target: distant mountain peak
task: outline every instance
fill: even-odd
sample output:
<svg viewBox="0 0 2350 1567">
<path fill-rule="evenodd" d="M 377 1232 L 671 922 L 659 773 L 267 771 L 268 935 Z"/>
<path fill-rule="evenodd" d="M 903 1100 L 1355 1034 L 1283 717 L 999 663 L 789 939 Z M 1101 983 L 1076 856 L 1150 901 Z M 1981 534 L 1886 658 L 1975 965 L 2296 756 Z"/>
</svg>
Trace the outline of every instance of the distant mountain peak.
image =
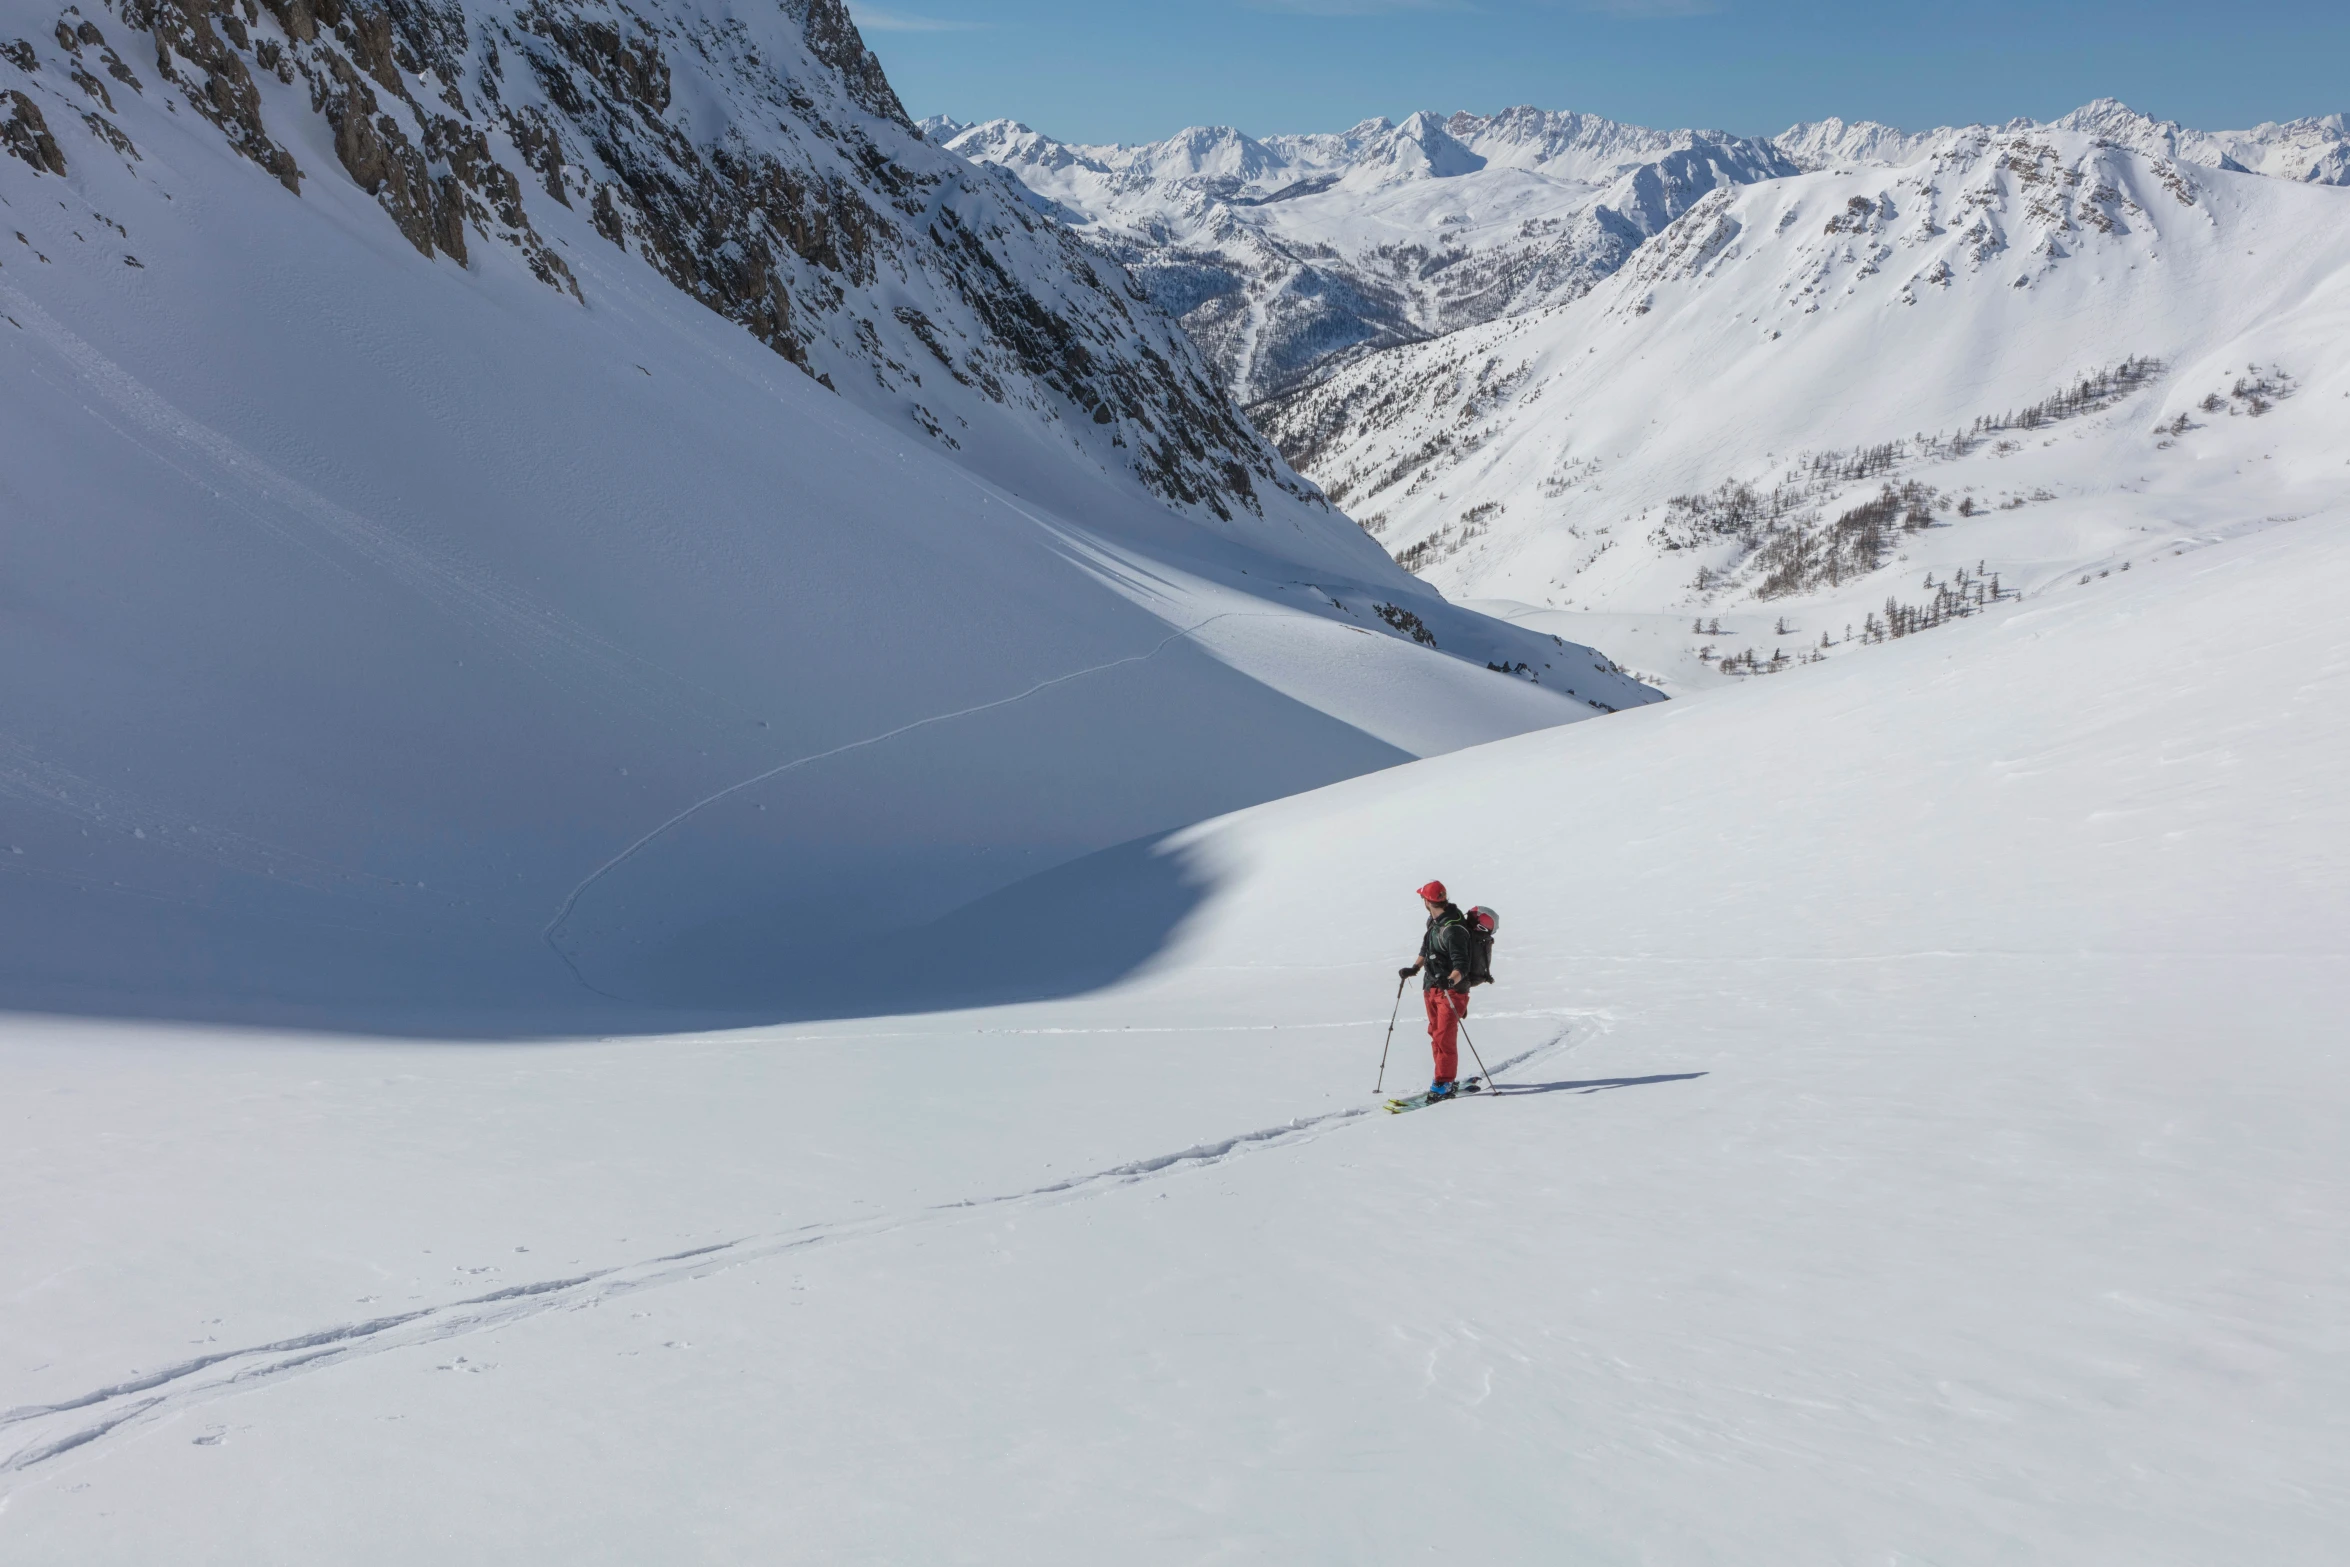
<svg viewBox="0 0 2350 1567">
<path fill-rule="evenodd" d="M 1996 128 L 2010 133 L 2045 129 L 2099 135 L 2117 144 L 2203 166 L 2324 184 L 2350 184 L 2350 125 L 2341 114 L 2263 125 L 2240 131 L 2200 131 L 2144 113 L 2108 95 L 2093 100 L 2045 124 L 2020 116 Z M 1991 127 L 1945 127 L 1913 134 L 1870 121 L 1847 122 L 1832 118 L 1793 125 L 1772 140 L 1783 154 L 1807 171 L 1839 164 L 1897 166 L 1913 162 L 1950 131 Z"/>
<path fill-rule="evenodd" d="M 1795 167 L 1767 144 L 1709 131 L 1653 131 L 1583 114 L 1518 107 L 1489 116 L 1419 110 L 1399 122 L 1377 116 L 1338 132 L 1250 136 L 1229 126 L 1191 126 L 1159 142 L 1122 146 L 1066 144 L 1004 120 L 960 129 L 950 149 L 1012 172 L 1044 203 L 1114 250 L 1210 356 L 1227 385 L 1245 399 L 1278 393 L 1354 354 L 1577 295 L 1715 184 L 1788 175 Z"/>
</svg>

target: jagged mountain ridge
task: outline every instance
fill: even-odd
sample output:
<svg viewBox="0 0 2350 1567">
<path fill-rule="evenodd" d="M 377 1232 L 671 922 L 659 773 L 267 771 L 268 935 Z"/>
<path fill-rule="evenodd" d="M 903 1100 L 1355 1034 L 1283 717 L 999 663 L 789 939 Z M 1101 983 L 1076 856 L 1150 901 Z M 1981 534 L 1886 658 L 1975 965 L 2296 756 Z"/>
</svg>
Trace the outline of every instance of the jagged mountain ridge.
<svg viewBox="0 0 2350 1567">
<path fill-rule="evenodd" d="M 2246 131 L 2200 131 L 2142 113 L 2114 98 L 2100 98 L 2046 123 L 2017 118 L 2000 127 L 1976 126 L 1964 129 L 2015 132 L 2054 130 L 2096 135 L 2139 151 L 2185 163 L 2320 184 L 2350 185 L 2350 121 L 2341 113 L 2262 124 Z M 1849 122 L 1831 118 L 1794 125 L 1771 140 L 1788 159 L 1807 172 L 1839 164 L 1897 166 L 1916 161 L 1959 127 L 1909 133 L 1872 121 Z"/>
<path fill-rule="evenodd" d="M 1339 132 L 1251 137 L 1230 127 L 1191 127 L 1159 142 L 1128 145 L 1064 143 L 1010 119 L 969 124 L 939 115 L 921 122 L 926 135 L 968 157 L 1016 173 L 1042 207 L 1112 249 L 1183 324 L 1245 403 L 1291 392 L 1353 358 L 1572 299 L 1621 266 L 1636 248 L 1712 189 L 1842 164 L 1897 166 L 1920 159 L 1953 128 L 1911 134 L 1876 122 L 1823 119 L 1756 141 L 1709 131 L 1658 131 L 1579 113 L 1518 106 L 1490 116 L 1415 114 L 1400 124 L 1380 117 Z M 2192 131 L 2102 98 L 2045 125 L 2025 120 L 1975 129 L 2080 131 L 2176 161 L 2318 183 L 2350 184 L 2350 132 L 2340 114 L 2222 133 Z"/>
<path fill-rule="evenodd" d="M 1620 266 L 1637 247 L 1713 188 L 1794 172 L 1767 144 L 1706 130 L 1660 132 L 1582 114 L 1517 107 L 1491 116 L 1415 114 L 1401 123 L 1372 119 L 1339 133 L 1251 138 L 1229 127 L 1195 127 L 1141 147 L 1063 144 L 1014 121 L 925 120 L 924 131 L 957 153 L 1014 173 L 1045 208 L 1119 256 L 1203 348 L 1227 386 L 1246 402 L 1296 387 L 1350 357 L 1575 297 Z"/>
<path fill-rule="evenodd" d="M 1133 475 L 1167 503 L 1221 523 L 1318 502 L 1229 406 L 1185 340 L 1117 269 L 1021 201 L 1014 186 L 934 149 L 916 132 L 839 0 L 793 0 L 739 14 L 612 0 L 406 0 L 381 7 L 333 0 L 117 0 L 112 10 L 14 6 L 5 66 L 14 134 L 37 148 L 50 120 L 86 126 L 135 167 L 141 156 L 114 99 L 174 87 L 244 155 L 297 194 L 323 174 L 358 182 L 417 251 L 469 265 L 486 246 L 508 250 L 547 286 L 580 296 L 574 270 L 539 231 L 548 207 L 582 211 L 595 231 L 841 394 L 956 449 L 983 413 L 1012 428 L 1042 423 L 1073 456 Z"/>
<path fill-rule="evenodd" d="M 1732 620 L 1728 636 L 1775 629 L 1784 606 L 1807 634 L 1787 655 L 1884 615 L 1889 595 L 1922 615 L 1951 582 L 2031 591 L 2248 521 L 2306 511 L 2338 484 L 2350 405 L 2350 191 L 2180 163 L 2083 132 L 1962 130 L 1896 167 L 1848 166 L 1713 193 L 1583 300 L 1371 357 L 1259 413 L 1284 450 L 1402 559 L 1452 594 L 1615 613 Z"/>
</svg>

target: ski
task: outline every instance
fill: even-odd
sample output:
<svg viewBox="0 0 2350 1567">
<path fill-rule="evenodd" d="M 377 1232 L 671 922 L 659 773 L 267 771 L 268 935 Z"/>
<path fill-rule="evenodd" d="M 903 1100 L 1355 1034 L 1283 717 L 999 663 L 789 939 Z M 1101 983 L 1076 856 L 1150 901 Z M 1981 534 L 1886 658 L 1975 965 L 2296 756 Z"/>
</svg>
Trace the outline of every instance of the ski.
<svg viewBox="0 0 2350 1567">
<path fill-rule="evenodd" d="M 1471 1078 L 1458 1082 L 1454 1093 L 1441 1099 L 1432 1097 L 1428 1090 L 1400 1098 L 1390 1098 L 1385 1101 L 1385 1108 L 1393 1115 L 1483 1091 L 1482 1079 Z"/>
</svg>

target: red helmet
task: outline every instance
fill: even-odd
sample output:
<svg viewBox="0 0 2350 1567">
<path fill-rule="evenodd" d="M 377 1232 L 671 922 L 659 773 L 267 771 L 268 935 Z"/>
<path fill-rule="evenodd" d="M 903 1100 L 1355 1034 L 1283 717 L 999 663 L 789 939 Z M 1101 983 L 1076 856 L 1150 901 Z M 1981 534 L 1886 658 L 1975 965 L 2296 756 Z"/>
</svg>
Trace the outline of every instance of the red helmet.
<svg viewBox="0 0 2350 1567">
<path fill-rule="evenodd" d="M 1448 901 L 1447 890 L 1441 881 L 1432 880 L 1418 889 L 1418 894 L 1423 900 L 1439 902 Z"/>
</svg>

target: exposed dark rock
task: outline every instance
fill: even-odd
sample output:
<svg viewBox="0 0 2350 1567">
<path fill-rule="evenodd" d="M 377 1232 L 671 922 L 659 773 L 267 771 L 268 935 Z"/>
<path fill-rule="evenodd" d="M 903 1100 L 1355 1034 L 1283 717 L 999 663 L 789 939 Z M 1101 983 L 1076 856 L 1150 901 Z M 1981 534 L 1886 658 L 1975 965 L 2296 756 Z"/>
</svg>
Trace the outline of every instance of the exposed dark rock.
<svg viewBox="0 0 2350 1567">
<path fill-rule="evenodd" d="M 435 222 L 436 244 L 461 262 L 465 261 L 464 224 L 469 219 L 486 230 L 503 230 L 501 236 L 517 247 L 536 278 L 580 297 L 579 287 L 567 264 L 547 246 L 528 221 L 519 178 L 494 158 L 483 130 L 463 120 L 426 114 L 423 152 L 429 163 L 445 164 L 451 173 L 439 183 Z"/>
<path fill-rule="evenodd" d="M 143 87 L 127 66 L 106 42 L 100 29 L 87 19 L 71 20 L 72 12 L 69 6 L 68 14 L 56 23 L 54 33 L 60 48 L 78 59 L 83 46 L 95 47 L 107 72 L 121 82 L 143 92 Z M 85 74 L 77 65 L 73 79 L 87 91 L 91 89 L 84 83 Z M 92 95 L 106 98 L 102 88 Z"/>
<path fill-rule="evenodd" d="M 312 8 L 311 0 L 261 0 L 289 37 L 299 42 L 306 43 L 314 41 L 318 35 L 318 17 Z"/>
<path fill-rule="evenodd" d="M 71 69 L 70 76 L 75 85 L 102 104 L 111 113 L 115 109 L 110 95 L 102 82 L 77 63 Z"/>
<path fill-rule="evenodd" d="M 91 112 L 83 112 L 82 119 L 92 134 L 112 147 L 126 158 L 135 161 L 140 157 L 130 138 L 111 121 L 101 115 Z"/>
<path fill-rule="evenodd" d="M 573 272 L 530 223 L 525 187 L 584 210 L 591 229 L 831 388 L 837 384 L 952 447 L 961 416 L 929 413 L 914 398 L 932 364 L 980 396 L 1026 409 L 1075 444 L 1125 464 L 1160 497 L 1222 516 L 1262 511 L 1266 485 L 1318 501 L 1238 414 L 1182 335 L 1115 261 L 1033 210 L 1012 184 L 923 143 L 840 0 L 784 0 L 755 16 L 655 0 L 525 0 L 468 10 L 469 0 L 108 0 L 126 20 L 155 34 L 159 67 L 240 150 L 298 192 L 301 171 L 264 125 L 251 67 L 304 86 L 343 172 L 375 199 L 419 255 L 473 262 L 487 241 L 512 247 L 542 282 L 580 296 Z M 56 31 L 68 53 L 104 45 L 95 28 L 68 15 Z"/>
<path fill-rule="evenodd" d="M 352 57 L 366 73 L 392 93 L 405 99 L 409 95 L 394 57 L 392 22 L 387 11 L 352 8 L 340 33 L 346 41 Z"/>
<path fill-rule="evenodd" d="M 66 162 L 37 105 L 23 91 L 11 90 L 4 97 L 9 116 L 0 120 L 0 146 L 38 170 L 62 176 L 66 173 Z"/>
<path fill-rule="evenodd" d="M 876 56 L 866 48 L 842 0 L 783 0 L 786 14 L 801 13 L 805 39 L 814 57 L 840 74 L 853 101 L 873 114 L 894 121 L 919 138 L 919 134 L 887 80 Z"/>
<path fill-rule="evenodd" d="M 125 17 L 142 6 L 156 45 L 158 72 L 185 87 L 191 107 L 221 128 L 233 147 L 278 178 L 290 190 L 299 193 L 302 174 L 291 155 L 268 136 L 261 119 L 259 95 L 242 58 L 215 32 L 206 0 L 125 0 Z M 191 81 L 174 65 L 175 57 L 201 73 L 201 81 Z M 227 0 L 217 0 L 224 12 Z"/>
<path fill-rule="evenodd" d="M 428 258 L 449 227 L 439 216 L 442 191 L 427 169 L 425 159 L 392 117 L 378 114 L 377 98 L 349 60 L 339 53 L 326 56 L 329 84 L 322 90 L 314 86 L 314 101 L 332 126 L 336 156 L 351 179 L 385 206 L 403 235 Z M 461 230 L 452 253 L 462 262 L 464 254 Z"/>
<path fill-rule="evenodd" d="M 572 204 L 562 174 L 563 157 L 560 136 L 543 112 L 533 105 L 510 112 L 504 120 L 507 133 L 551 198 L 567 207 Z"/>
</svg>

